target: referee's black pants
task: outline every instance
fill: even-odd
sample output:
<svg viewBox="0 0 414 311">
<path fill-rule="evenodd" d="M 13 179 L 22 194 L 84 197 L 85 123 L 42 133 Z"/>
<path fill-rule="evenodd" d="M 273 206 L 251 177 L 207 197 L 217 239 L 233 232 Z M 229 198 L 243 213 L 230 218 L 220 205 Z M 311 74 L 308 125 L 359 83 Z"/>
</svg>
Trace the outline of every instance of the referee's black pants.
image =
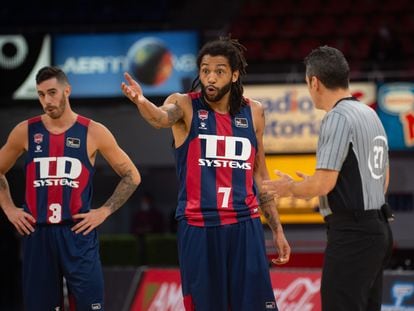
<svg viewBox="0 0 414 311">
<path fill-rule="evenodd" d="M 381 311 L 383 276 L 383 270 L 391 255 L 393 239 L 390 227 L 380 211 L 369 211 L 358 214 L 344 214 L 330 215 L 325 218 L 327 226 L 327 245 L 325 253 L 321 284 L 322 311 Z"/>
</svg>

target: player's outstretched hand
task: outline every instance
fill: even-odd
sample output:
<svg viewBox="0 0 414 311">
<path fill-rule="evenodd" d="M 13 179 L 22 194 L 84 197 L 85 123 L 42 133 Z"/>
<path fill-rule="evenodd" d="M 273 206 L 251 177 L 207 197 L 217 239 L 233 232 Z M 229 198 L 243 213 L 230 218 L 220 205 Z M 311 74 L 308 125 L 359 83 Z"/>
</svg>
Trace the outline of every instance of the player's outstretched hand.
<svg viewBox="0 0 414 311">
<path fill-rule="evenodd" d="M 32 215 L 24 211 L 23 208 L 13 207 L 15 208 L 10 208 L 4 211 L 9 220 L 15 227 L 20 235 L 29 235 L 34 232 L 34 225 L 36 221 Z"/>
<path fill-rule="evenodd" d="M 124 74 L 125 80 L 126 78 L 127 83 L 123 82 L 121 84 L 121 88 L 124 95 L 128 97 L 130 100 L 136 104 L 139 104 L 144 98 L 141 86 L 131 77 L 131 75 L 126 72 Z"/>
<path fill-rule="evenodd" d="M 81 220 L 75 224 L 71 229 L 73 231 L 78 234 L 83 232 L 83 235 L 87 235 L 94 229 L 106 220 L 105 219 L 111 214 L 107 208 L 102 207 L 97 209 L 92 209 L 87 213 L 80 213 L 72 216 L 74 220 Z"/>
</svg>

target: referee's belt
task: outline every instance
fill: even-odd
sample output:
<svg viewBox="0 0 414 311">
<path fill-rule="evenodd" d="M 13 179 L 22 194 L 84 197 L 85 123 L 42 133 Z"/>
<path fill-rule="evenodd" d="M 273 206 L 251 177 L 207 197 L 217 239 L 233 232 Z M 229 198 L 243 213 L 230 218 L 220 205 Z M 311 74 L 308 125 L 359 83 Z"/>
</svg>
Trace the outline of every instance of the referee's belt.
<svg viewBox="0 0 414 311">
<path fill-rule="evenodd" d="M 362 221 L 370 219 L 379 219 L 383 221 L 387 221 L 383 213 L 380 209 L 376 209 L 374 210 L 344 210 L 336 211 L 331 214 L 324 217 L 325 222 L 330 223 L 346 221 L 353 221 L 355 222 Z"/>
</svg>

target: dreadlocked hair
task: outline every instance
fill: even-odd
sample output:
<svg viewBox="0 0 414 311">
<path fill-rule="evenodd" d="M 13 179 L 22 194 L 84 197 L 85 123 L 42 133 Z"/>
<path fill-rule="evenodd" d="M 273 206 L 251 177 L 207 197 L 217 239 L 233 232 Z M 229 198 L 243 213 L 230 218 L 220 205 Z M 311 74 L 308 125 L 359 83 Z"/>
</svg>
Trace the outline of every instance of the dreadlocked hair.
<svg viewBox="0 0 414 311">
<path fill-rule="evenodd" d="M 243 91 L 244 91 L 241 79 L 246 73 L 247 64 L 244 53 L 247 49 L 236 39 L 232 39 L 231 36 L 226 36 L 207 43 L 201 48 L 197 57 L 197 65 L 200 70 L 201 59 L 206 55 L 217 56 L 223 56 L 227 58 L 229 62 L 232 72 L 239 70 L 239 77 L 236 82 L 231 83 L 229 111 L 232 116 L 233 116 L 239 112 L 241 108 L 248 104 L 243 96 Z M 191 90 L 192 91 L 196 90 L 200 85 L 200 80 L 198 75 L 192 83 Z"/>
</svg>

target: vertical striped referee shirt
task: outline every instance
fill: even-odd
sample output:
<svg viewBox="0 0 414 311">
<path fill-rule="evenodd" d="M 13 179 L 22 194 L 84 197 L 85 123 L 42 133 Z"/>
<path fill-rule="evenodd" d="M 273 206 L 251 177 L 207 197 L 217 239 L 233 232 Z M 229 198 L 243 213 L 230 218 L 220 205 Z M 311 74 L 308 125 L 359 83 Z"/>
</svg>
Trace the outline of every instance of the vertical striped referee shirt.
<svg viewBox="0 0 414 311">
<path fill-rule="evenodd" d="M 335 170 L 339 172 L 338 180 L 332 191 L 325 196 L 320 196 L 320 211 L 323 216 L 342 210 L 367 210 L 380 209 L 381 205 L 385 203 L 384 189 L 388 164 L 388 146 L 386 134 L 381 122 L 373 109 L 354 98 L 350 97 L 339 100 L 331 110 L 323 117 L 317 149 L 317 169 Z"/>
</svg>

